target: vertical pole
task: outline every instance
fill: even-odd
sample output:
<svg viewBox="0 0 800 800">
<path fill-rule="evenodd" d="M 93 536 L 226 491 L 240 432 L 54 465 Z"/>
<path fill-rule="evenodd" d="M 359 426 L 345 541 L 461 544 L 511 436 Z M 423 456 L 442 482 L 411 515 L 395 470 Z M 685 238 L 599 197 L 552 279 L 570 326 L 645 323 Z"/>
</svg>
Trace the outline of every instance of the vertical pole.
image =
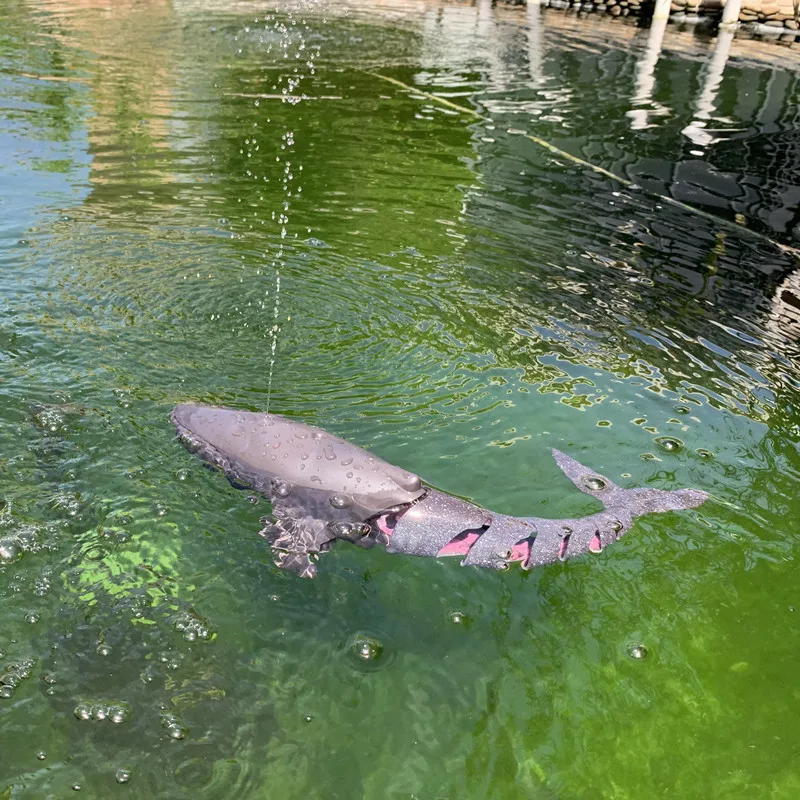
<svg viewBox="0 0 800 800">
<path fill-rule="evenodd" d="M 656 0 L 653 16 L 653 20 L 667 19 L 669 17 L 670 13 L 671 0 Z"/>
<path fill-rule="evenodd" d="M 741 0 L 725 0 L 720 27 L 737 26 L 741 8 Z"/>
</svg>

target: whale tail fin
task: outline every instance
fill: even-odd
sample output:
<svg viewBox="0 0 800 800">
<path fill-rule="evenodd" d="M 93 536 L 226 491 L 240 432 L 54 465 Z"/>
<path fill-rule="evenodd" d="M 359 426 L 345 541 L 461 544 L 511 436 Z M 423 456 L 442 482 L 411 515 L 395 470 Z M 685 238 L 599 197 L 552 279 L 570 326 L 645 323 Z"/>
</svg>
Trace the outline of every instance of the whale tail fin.
<svg viewBox="0 0 800 800">
<path fill-rule="evenodd" d="M 646 488 L 623 489 L 606 477 L 595 472 L 559 450 L 553 448 L 552 453 L 556 463 L 578 489 L 599 499 L 608 510 L 625 510 L 633 517 L 649 513 L 656 513 L 694 508 L 700 506 L 708 497 L 707 493 L 693 489 L 665 490 Z"/>
</svg>

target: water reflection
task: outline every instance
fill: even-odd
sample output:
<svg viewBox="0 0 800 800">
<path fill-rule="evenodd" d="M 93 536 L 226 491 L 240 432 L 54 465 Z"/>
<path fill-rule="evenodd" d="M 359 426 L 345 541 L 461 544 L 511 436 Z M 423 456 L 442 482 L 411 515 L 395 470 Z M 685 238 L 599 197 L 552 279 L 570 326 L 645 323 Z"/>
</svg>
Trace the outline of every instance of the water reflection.
<svg viewBox="0 0 800 800">
<path fill-rule="evenodd" d="M 790 50 L 783 73 L 754 62 L 736 38 L 714 98 L 702 91 L 714 42 L 597 20 L 585 32 L 549 11 L 462 3 L 378 4 L 327 7 L 323 14 L 188 2 L 95 6 L 32 1 L 2 29 L 5 175 L 21 201 L 0 224 L 3 294 L 0 548 L 2 695 L 10 738 L 0 764 L 0 792 L 66 793 L 74 783 L 93 796 L 191 797 L 328 797 L 493 796 L 580 797 L 612 783 L 624 794 L 760 796 L 766 786 L 793 797 L 792 750 L 798 720 L 780 677 L 791 668 L 798 481 L 797 261 L 768 240 L 794 241 L 795 72 Z M 264 408 L 275 341 L 272 409 L 324 425 L 451 489 L 511 513 L 584 514 L 546 455 L 550 445 L 582 450 L 587 463 L 625 483 L 706 488 L 716 499 L 701 513 L 646 521 L 601 559 L 532 573 L 492 575 L 344 547 L 329 555 L 319 582 L 299 585 L 274 571 L 256 533 L 265 510 L 191 462 L 173 441 L 167 411 L 179 399 Z M 720 126 L 702 158 L 681 131 L 707 111 Z M 633 181 L 621 185 L 539 147 L 522 130 Z M 480 110 L 484 120 L 370 76 L 376 71 Z M 659 202 L 658 192 L 690 200 L 710 217 Z M 302 32 L 308 50 L 287 49 L 280 25 Z M 719 222 L 739 214 L 767 240 Z M 354 657 L 352 645 L 365 640 L 380 658 Z M 731 741 L 756 744 L 736 753 L 739 772 L 730 771 Z M 281 297 L 275 304 L 273 261 L 280 261 Z M 632 128 L 631 110 L 648 112 L 645 127 Z"/>
</svg>

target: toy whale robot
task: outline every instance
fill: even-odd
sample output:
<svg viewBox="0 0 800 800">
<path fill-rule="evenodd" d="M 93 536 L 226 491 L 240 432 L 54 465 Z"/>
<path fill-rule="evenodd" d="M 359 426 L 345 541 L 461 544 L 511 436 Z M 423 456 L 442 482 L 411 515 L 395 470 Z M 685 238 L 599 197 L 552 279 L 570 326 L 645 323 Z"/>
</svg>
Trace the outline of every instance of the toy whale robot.
<svg viewBox="0 0 800 800">
<path fill-rule="evenodd" d="M 462 556 L 461 565 L 505 569 L 514 561 L 526 569 L 605 549 L 630 529 L 636 516 L 698 507 L 708 498 L 705 492 L 693 489 L 665 490 L 642 488 L 624 489 L 557 450 L 552 451 L 557 464 L 576 487 L 602 501 L 605 510 L 585 517 L 572 519 L 515 517 L 493 512 L 425 485 L 417 475 L 388 463 L 361 448 L 323 430 L 277 415 L 182 403 L 170 415 L 184 445 L 210 465 L 221 469 L 233 484 L 260 492 L 272 502 L 272 517 L 260 533 L 272 544 L 276 565 L 309 579 L 316 576 L 318 557 L 340 539 L 364 547 L 383 546 L 391 553 L 433 557 Z"/>
</svg>

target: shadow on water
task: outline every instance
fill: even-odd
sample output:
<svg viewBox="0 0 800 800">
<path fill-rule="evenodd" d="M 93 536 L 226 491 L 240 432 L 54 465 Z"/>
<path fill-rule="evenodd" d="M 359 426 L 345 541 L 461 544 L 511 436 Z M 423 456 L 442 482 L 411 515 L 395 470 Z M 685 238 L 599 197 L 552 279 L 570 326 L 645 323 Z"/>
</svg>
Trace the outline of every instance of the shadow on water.
<svg viewBox="0 0 800 800">
<path fill-rule="evenodd" d="M 7 734 L 0 766 L 0 797 L 62 796 L 75 786 L 86 796 L 386 798 L 491 797 L 573 798 L 647 796 L 794 798 L 800 786 L 793 759 L 798 714 L 785 678 L 794 665 L 798 496 L 798 293 L 795 166 L 797 60 L 793 48 L 780 57 L 737 38 L 728 44 L 722 73 L 717 40 L 608 22 L 584 31 L 552 11 L 437 2 L 283 8 L 158 1 L 104 5 L 50 1 L 6 4 L 0 24 L 0 154 L 5 188 L 0 203 L 0 376 L 4 392 L 0 431 L 0 719 Z M 454 563 L 339 547 L 324 559 L 317 582 L 302 582 L 277 570 L 257 533 L 268 506 L 202 468 L 174 441 L 168 411 L 182 399 L 263 408 L 325 426 L 451 491 L 507 513 L 564 516 L 593 510 L 549 459 L 556 445 L 622 484 L 705 488 L 714 499 L 696 513 L 647 518 L 607 554 L 525 574 L 461 569 Z M 619 183 L 539 147 L 525 132 L 621 176 Z M 369 75 L 376 72 L 477 111 L 482 120 Z M 693 204 L 710 216 L 665 203 L 658 194 Z"/>
</svg>

